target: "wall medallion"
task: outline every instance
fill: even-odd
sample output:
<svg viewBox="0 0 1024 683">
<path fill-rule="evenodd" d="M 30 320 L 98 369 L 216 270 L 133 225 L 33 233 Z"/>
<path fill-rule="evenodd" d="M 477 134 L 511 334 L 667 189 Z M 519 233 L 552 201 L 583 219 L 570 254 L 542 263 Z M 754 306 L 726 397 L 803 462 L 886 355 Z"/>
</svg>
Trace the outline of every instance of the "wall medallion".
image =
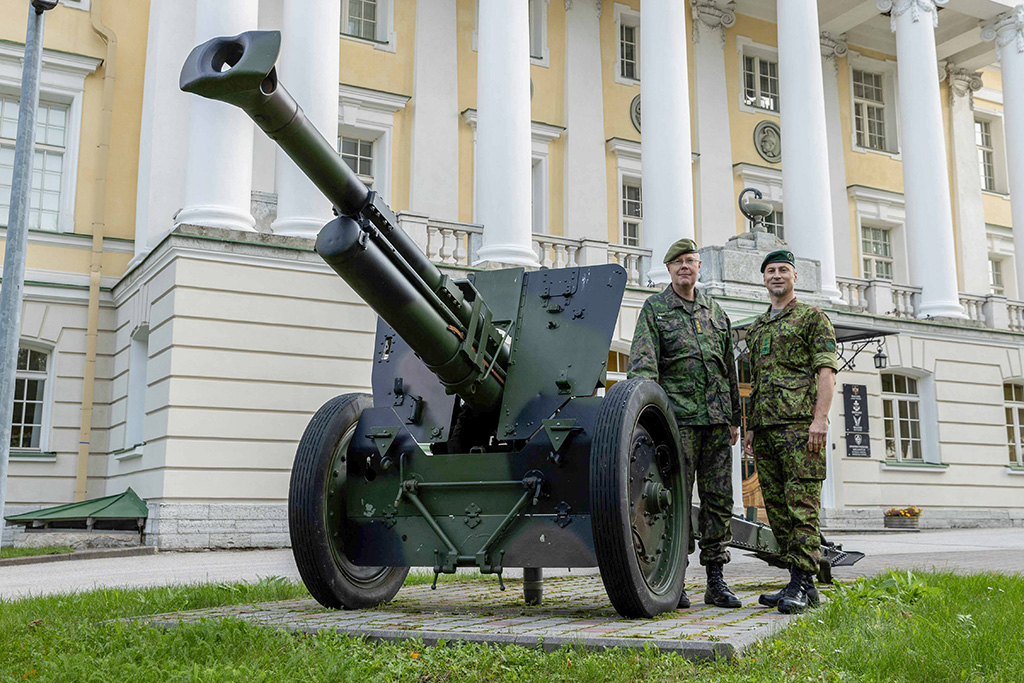
<svg viewBox="0 0 1024 683">
<path fill-rule="evenodd" d="M 631 102 L 629 109 L 631 121 L 638 133 L 641 132 L 641 100 L 640 95 L 636 95 Z"/>
<path fill-rule="evenodd" d="M 771 163 L 780 163 L 782 154 L 781 141 L 781 131 L 779 125 L 773 121 L 765 121 L 759 122 L 755 128 L 753 136 L 756 150 L 763 159 Z"/>
</svg>

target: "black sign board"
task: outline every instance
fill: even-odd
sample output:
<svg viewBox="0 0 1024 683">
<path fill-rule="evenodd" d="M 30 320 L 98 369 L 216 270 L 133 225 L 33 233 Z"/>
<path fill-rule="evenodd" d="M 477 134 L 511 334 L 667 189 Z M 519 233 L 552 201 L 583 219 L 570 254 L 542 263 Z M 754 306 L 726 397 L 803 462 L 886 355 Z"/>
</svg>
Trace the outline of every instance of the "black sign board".
<svg viewBox="0 0 1024 683">
<path fill-rule="evenodd" d="M 844 384 L 843 389 L 847 453 L 847 457 L 870 457 L 869 421 L 867 411 L 867 390 L 865 385 Z"/>
</svg>

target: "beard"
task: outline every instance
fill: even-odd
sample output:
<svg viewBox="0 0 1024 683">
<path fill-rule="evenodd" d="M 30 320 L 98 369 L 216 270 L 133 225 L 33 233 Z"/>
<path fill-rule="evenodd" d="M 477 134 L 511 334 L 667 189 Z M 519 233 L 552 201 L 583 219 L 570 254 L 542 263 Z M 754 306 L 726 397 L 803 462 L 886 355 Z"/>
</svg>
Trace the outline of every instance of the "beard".
<svg viewBox="0 0 1024 683">
<path fill-rule="evenodd" d="M 785 282 L 780 284 L 772 284 L 768 285 L 768 289 L 771 294 L 777 296 L 782 296 L 786 295 L 792 291 L 793 286 Z"/>
</svg>

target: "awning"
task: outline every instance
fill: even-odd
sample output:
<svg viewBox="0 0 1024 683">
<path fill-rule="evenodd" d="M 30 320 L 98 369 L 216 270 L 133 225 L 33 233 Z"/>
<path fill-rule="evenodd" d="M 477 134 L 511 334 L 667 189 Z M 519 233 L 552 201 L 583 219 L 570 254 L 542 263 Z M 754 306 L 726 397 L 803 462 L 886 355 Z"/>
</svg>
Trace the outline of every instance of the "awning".
<svg viewBox="0 0 1024 683">
<path fill-rule="evenodd" d="M 853 366 L 854 358 L 870 344 L 877 342 L 880 347 L 884 344 L 884 337 L 898 335 L 898 331 L 882 327 L 841 323 L 833 323 L 837 344 L 837 352 L 840 362 L 840 371 Z M 746 357 L 747 353 L 745 338 L 747 329 L 761 314 L 744 317 L 736 322 L 731 326 L 735 336 L 734 347 L 737 358 Z"/>
<path fill-rule="evenodd" d="M 42 509 L 16 515 L 6 516 L 5 519 L 12 524 L 23 524 L 28 529 L 40 529 L 141 530 L 148 515 L 147 504 L 129 487 L 124 493 L 116 495 Z"/>
</svg>

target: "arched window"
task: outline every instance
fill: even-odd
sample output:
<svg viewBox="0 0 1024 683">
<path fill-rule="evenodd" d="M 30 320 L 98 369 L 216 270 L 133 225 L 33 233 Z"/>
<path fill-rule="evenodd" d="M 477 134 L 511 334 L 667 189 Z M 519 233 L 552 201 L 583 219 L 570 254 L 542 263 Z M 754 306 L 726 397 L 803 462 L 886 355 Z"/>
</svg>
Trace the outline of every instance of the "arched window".
<svg viewBox="0 0 1024 683">
<path fill-rule="evenodd" d="M 1003 384 L 1004 392 L 1004 401 L 1009 459 L 1011 465 L 1024 465 L 1024 384 L 1013 382 Z"/>
</svg>

